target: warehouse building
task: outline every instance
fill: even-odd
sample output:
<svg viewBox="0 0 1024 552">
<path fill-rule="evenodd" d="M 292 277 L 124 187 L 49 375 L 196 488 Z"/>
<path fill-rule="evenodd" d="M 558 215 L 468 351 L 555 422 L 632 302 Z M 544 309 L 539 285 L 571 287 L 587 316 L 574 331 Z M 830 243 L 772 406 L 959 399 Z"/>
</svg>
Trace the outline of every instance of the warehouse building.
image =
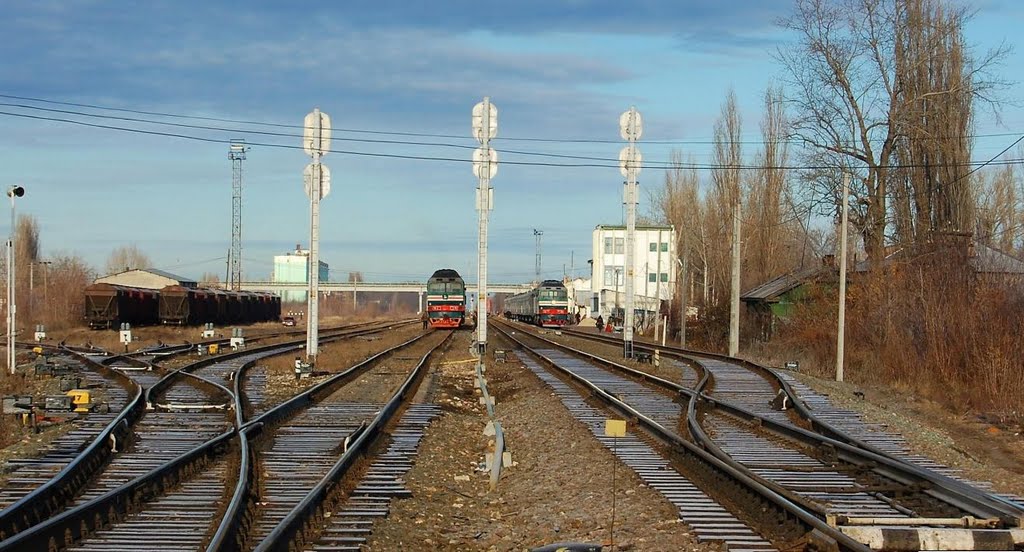
<svg viewBox="0 0 1024 552">
<path fill-rule="evenodd" d="M 159 269 L 149 268 L 145 269 L 132 269 L 98 278 L 94 282 L 148 289 L 161 289 L 167 286 L 179 285 L 188 288 L 197 288 L 197 282 Z"/>
</svg>

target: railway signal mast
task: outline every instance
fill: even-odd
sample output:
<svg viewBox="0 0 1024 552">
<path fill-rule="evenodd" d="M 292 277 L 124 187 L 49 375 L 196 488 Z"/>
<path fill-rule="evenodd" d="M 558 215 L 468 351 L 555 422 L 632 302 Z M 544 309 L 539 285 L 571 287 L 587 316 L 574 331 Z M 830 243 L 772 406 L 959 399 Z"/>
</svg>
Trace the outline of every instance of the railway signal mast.
<svg viewBox="0 0 1024 552">
<path fill-rule="evenodd" d="M 321 158 L 330 148 L 331 126 L 329 116 L 316 108 L 304 118 L 303 147 L 306 153 L 312 157 L 312 161 L 303 172 L 305 193 L 310 199 L 310 247 L 308 259 L 308 278 L 307 335 L 306 348 L 307 362 L 315 365 L 318 348 L 319 251 L 319 208 L 320 200 L 327 196 L 330 190 L 330 172 L 327 166 L 321 163 Z"/>
<path fill-rule="evenodd" d="M 243 140 L 231 140 L 229 147 L 229 158 L 232 162 L 232 234 L 231 249 L 229 255 L 229 262 L 230 266 L 228 287 L 234 291 L 239 291 L 241 282 L 241 220 L 242 198 L 242 163 L 245 159 L 248 148 Z"/>
<path fill-rule="evenodd" d="M 634 106 L 620 116 L 620 136 L 629 143 L 620 151 L 620 172 L 626 178 L 625 187 L 625 203 L 627 208 L 626 225 L 625 263 L 626 267 L 625 288 L 625 309 L 623 325 L 624 358 L 633 358 L 634 297 L 635 224 L 637 199 L 637 176 L 641 168 L 642 156 L 635 143 L 642 136 L 642 117 Z"/>
<path fill-rule="evenodd" d="M 475 105 L 472 110 L 472 134 L 482 146 L 474 150 L 472 170 L 474 175 L 478 177 L 478 187 L 476 191 L 476 207 L 479 215 L 478 236 L 478 268 L 477 315 L 477 353 L 482 357 L 486 351 L 487 329 L 487 266 L 488 222 L 489 212 L 493 207 L 493 189 L 490 185 L 490 179 L 496 175 L 498 158 L 496 152 L 489 144 L 490 140 L 496 136 L 497 126 L 497 107 L 489 101 L 489 97 L 484 97 L 483 101 Z"/>
</svg>

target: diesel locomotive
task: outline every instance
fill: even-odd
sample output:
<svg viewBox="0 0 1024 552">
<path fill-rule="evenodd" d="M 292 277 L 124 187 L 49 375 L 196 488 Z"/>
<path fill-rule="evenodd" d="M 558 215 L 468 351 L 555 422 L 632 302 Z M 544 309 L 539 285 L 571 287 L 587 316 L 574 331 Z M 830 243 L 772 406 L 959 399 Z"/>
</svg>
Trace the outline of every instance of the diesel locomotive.
<svg viewBox="0 0 1024 552">
<path fill-rule="evenodd" d="M 545 280 L 529 291 L 511 296 L 505 300 L 506 315 L 513 319 L 544 327 L 552 327 L 557 328 L 565 326 L 569 323 L 568 300 L 567 291 L 563 283 L 557 280 Z"/>
<path fill-rule="evenodd" d="M 430 326 L 434 328 L 457 328 L 465 324 L 466 296 L 464 280 L 455 269 L 439 269 L 434 272 L 427 281 L 427 299 L 426 312 Z"/>
</svg>

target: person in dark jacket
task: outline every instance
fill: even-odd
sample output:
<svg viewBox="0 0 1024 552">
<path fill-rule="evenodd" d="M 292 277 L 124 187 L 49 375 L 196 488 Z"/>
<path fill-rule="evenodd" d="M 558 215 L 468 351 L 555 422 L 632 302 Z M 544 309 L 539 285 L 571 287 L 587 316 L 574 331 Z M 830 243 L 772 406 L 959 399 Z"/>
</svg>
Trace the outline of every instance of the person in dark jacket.
<svg viewBox="0 0 1024 552">
<path fill-rule="evenodd" d="M 604 321 L 603 316 L 599 315 L 596 320 L 596 328 L 597 326 L 599 332 L 604 331 Z"/>
<path fill-rule="evenodd" d="M 424 310 L 421 315 L 422 327 L 423 329 L 427 329 L 428 325 L 429 316 L 426 310 Z"/>
</svg>

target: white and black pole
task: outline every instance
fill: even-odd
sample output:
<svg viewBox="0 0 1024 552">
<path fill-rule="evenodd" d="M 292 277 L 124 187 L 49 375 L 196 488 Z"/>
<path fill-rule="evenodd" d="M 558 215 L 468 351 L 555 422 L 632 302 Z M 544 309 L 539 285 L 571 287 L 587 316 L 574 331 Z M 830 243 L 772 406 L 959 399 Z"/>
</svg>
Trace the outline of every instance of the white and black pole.
<svg viewBox="0 0 1024 552">
<path fill-rule="evenodd" d="M 11 201 L 11 211 L 10 236 L 7 245 L 7 324 L 7 357 L 9 370 L 12 375 L 16 372 L 16 356 L 15 347 L 16 325 L 15 315 L 16 311 L 16 301 L 15 284 L 16 280 L 14 239 L 16 233 L 15 198 L 24 196 L 25 191 L 22 186 L 15 185 L 10 187 L 7 193 Z"/>
<path fill-rule="evenodd" d="M 327 166 L 321 163 L 321 158 L 330 148 L 331 125 L 329 116 L 317 109 L 305 116 L 303 146 L 307 154 L 311 156 L 313 161 L 304 170 L 304 189 L 310 200 L 310 247 L 308 259 L 308 277 L 307 330 L 306 353 L 308 363 L 315 364 L 318 351 L 318 340 L 319 258 L 319 208 L 320 200 L 327 196 L 330 190 L 330 172 Z"/>
<path fill-rule="evenodd" d="M 620 151 L 620 172 L 626 177 L 624 197 L 627 209 L 626 221 L 625 258 L 625 310 L 623 324 L 624 358 L 633 358 L 634 299 L 635 229 L 637 197 L 637 176 L 641 169 L 642 157 L 636 143 L 642 134 L 642 117 L 634 106 L 620 116 L 620 134 L 629 144 Z"/>
<path fill-rule="evenodd" d="M 477 352 L 482 357 L 486 351 L 487 331 L 487 267 L 488 223 L 489 211 L 493 209 L 493 190 L 490 185 L 490 180 L 497 174 L 497 152 L 489 146 L 489 141 L 496 136 L 497 126 L 497 108 L 486 96 L 482 101 L 474 106 L 472 112 L 472 133 L 481 146 L 473 152 L 473 174 L 478 177 L 478 187 L 476 191 L 476 207 L 479 215 L 478 236 L 478 262 L 477 319 Z"/>
</svg>

